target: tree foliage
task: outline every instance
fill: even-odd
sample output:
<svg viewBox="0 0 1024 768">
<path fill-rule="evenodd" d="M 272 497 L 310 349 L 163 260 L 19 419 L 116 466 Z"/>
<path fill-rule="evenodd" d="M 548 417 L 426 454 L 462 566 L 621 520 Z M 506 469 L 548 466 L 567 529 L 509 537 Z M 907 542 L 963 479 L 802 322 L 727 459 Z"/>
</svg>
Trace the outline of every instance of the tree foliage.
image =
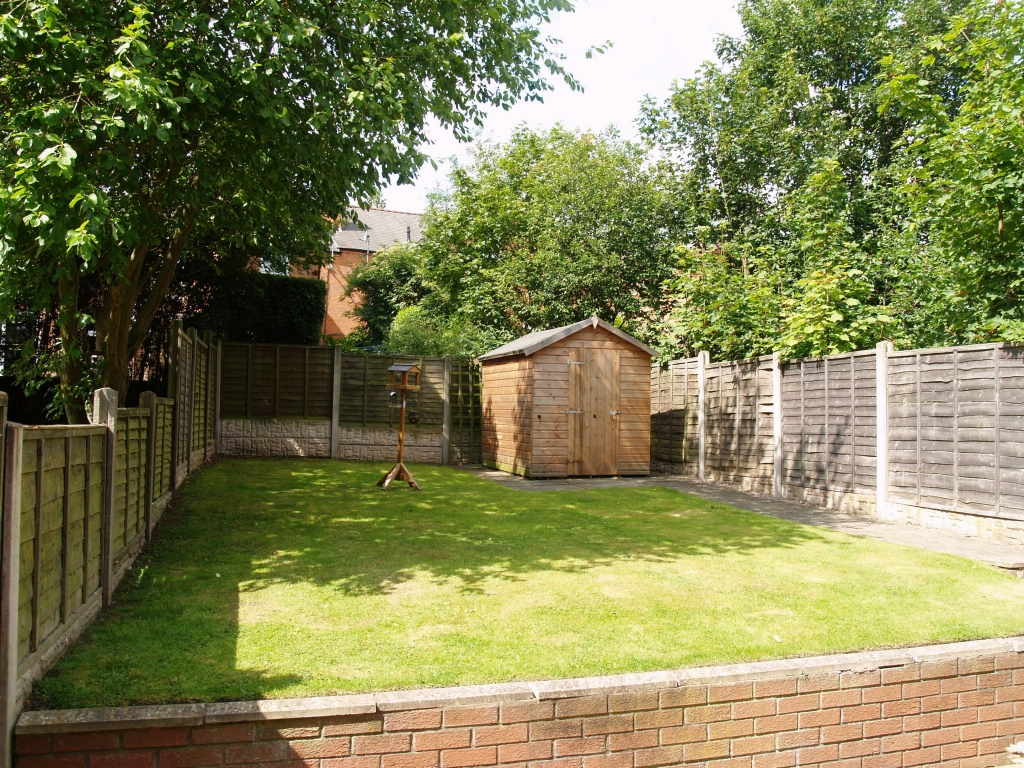
<svg viewBox="0 0 1024 768">
<path fill-rule="evenodd" d="M 430 289 L 422 304 L 436 317 L 458 318 L 477 330 L 482 344 L 495 345 L 535 329 L 559 326 L 595 314 L 645 337 L 665 306 L 663 287 L 672 270 L 672 202 L 647 164 L 642 149 L 610 132 L 599 134 L 569 131 L 559 127 L 540 133 L 523 127 L 506 144 L 479 144 L 472 164 L 452 172 L 450 192 L 432 199 L 421 244 L 425 282 Z"/>
<path fill-rule="evenodd" d="M 535 98 L 548 87 L 548 74 L 567 76 L 538 27 L 554 10 L 571 10 L 570 0 L 471 0 L 467 2 L 352 0 L 324 3 L 317 0 L 224 0 L 216 4 L 186 0 L 25 0 L 7 6 L 0 17 L 0 315 L 8 320 L 19 304 L 56 316 L 60 342 L 36 360 L 38 375 L 59 372 L 70 418 L 82 419 L 79 385 L 94 359 L 100 380 L 125 392 L 130 361 L 141 347 L 180 262 L 196 238 L 213 236 L 293 258 L 325 252 L 332 218 L 353 200 L 369 200 L 387 178 L 409 181 L 423 161 L 424 126 L 431 118 L 466 139 L 487 106 L 506 107 L 521 98 Z M 94 348 L 85 347 L 87 333 L 96 335 Z"/>
<path fill-rule="evenodd" d="M 372 260 L 353 269 L 347 279 L 347 293 L 358 301 L 353 313 L 359 321 L 363 332 L 362 339 L 369 346 L 379 346 L 387 341 L 395 318 L 402 309 L 417 304 L 427 293 L 420 251 L 416 246 L 400 243 L 374 254 Z"/>
<path fill-rule="evenodd" d="M 880 90 L 884 107 L 909 121 L 899 164 L 903 184 L 900 191 L 909 211 L 907 222 L 892 245 L 905 253 L 907 268 L 896 299 L 905 319 L 904 336 L 924 344 L 999 340 L 1024 341 L 1024 68 L 1024 6 L 1019 2 L 978 2 L 952 20 L 948 30 L 903 56 L 888 58 L 886 79 Z"/>
<path fill-rule="evenodd" d="M 665 357 L 707 350 L 716 358 L 736 358 L 779 351 L 786 357 L 833 354 L 869 347 L 886 338 L 905 348 L 1024 337 L 1024 3 L 953 0 L 747 0 L 739 6 L 745 34 L 719 41 L 719 61 L 676 85 L 667 101 L 645 103 L 639 122 L 650 154 L 611 135 L 519 132 L 508 145 L 483 147 L 473 165 L 455 172 L 452 193 L 434 202 L 424 243 L 425 308 L 442 317 L 465 316 L 498 341 L 596 313 L 656 341 Z"/>
<path fill-rule="evenodd" d="M 652 147 L 670 160 L 675 195 L 684 220 L 684 253 L 674 285 L 673 309 L 664 326 L 662 346 L 666 354 L 692 353 L 703 347 L 716 356 L 748 356 L 781 349 L 786 355 L 821 354 L 861 348 L 893 332 L 889 309 L 901 269 L 902 251 L 891 247 L 891 231 L 907 214 L 895 191 L 900 183 L 894 171 L 911 118 L 883 106 L 877 89 L 886 57 L 903 57 L 946 28 L 951 14 L 963 5 L 957 0 L 846 0 L 747 0 L 739 5 L 744 35 L 719 41 L 719 64 L 707 64 L 696 77 L 677 83 L 667 101 L 645 103 L 640 124 Z"/>
<path fill-rule="evenodd" d="M 393 354 L 432 356 L 471 356 L 479 354 L 487 349 L 487 341 L 481 337 L 480 331 L 462 317 L 444 318 L 432 313 L 421 305 L 411 305 L 402 309 L 396 314 L 386 340 L 386 349 Z"/>
</svg>

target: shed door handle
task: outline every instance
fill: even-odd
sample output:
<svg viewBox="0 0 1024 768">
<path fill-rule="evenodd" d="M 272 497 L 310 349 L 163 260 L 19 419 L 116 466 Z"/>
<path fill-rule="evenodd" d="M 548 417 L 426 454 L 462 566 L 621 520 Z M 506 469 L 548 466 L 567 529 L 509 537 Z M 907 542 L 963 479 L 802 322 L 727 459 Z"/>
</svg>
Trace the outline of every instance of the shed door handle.
<svg viewBox="0 0 1024 768">
<path fill-rule="evenodd" d="M 567 409 L 566 413 L 569 414 L 582 414 L 586 411 L 579 409 Z"/>
</svg>

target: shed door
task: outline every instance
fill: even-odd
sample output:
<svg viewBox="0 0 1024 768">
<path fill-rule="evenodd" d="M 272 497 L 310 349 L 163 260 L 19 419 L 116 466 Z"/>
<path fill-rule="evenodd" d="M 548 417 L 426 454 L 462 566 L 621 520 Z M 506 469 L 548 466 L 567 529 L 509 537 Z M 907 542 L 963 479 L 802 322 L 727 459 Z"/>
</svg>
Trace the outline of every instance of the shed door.
<svg viewBox="0 0 1024 768">
<path fill-rule="evenodd" d="M 612 349 L 571 348 L 569 356 L 568 475 L 607 476 L 616 474 L 617 460 L 619 393 L 619 351 Z"/>
</svg>

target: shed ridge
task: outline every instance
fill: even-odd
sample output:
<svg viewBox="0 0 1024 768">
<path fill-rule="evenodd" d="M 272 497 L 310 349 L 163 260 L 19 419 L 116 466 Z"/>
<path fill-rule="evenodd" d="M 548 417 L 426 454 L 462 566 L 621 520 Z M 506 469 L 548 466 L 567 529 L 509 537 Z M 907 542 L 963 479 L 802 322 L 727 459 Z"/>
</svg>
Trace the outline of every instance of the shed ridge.
<svg viewBox="0 0 1024 768">
<path fill-rule="evenodd" d="M 532 332 L 480 356 L 477 360 L 484 361 L 520 355 L 529 356 L 549 346 L 582 330 L 600 327 L 636 347 L 653 356 L 654 350 L 620 329 L 594 315 L 579 322 L 557 328 Z"/>
</svg>

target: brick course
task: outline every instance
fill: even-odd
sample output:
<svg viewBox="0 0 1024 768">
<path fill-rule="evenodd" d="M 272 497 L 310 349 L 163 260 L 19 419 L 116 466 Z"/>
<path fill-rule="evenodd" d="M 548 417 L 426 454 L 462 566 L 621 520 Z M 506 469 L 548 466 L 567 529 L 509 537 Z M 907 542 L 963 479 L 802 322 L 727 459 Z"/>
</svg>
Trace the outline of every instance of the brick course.
<svg viewBox="0 0 1024 768">
<path fill-rule="evenodd" d="M 478 768 L 643 768 L 674 765 L 768 768 L 827 766 L 838 768 L 907 768 L 919 765 L 972 768 L 1007 765 L 1006 746 L 1024 737 L 1024 641 L 1017 639 L 918 649 L 922 657 L 961 652 L 960 658 L 917 660 L 913 650 L 748 665 L 709 669 L 705 681 L 694 685 L 692 671 L 676 685 L 662 677 L 653 683 L 626 676 L 579 681 L 575 690 L 563 681 L 525 686 L 485 686 L 455 690 L 448 701 L 440 691 L 396 709 L 392 696 L 387 711 L 342 715 L 241 713 L 237 723 L 158 726 L 151 720 L 131 721 L 131 710 L 120 710 L 106 722 L 71 712 L 64 723 L 58 713 L 29 713 L 20 720 L 15 739 L 15 768 Z M 872 670 L 862 657 L 870 656 L 878 667 Z M 839 670 L 847 658 L 852 669 Z"/>
</svg>

